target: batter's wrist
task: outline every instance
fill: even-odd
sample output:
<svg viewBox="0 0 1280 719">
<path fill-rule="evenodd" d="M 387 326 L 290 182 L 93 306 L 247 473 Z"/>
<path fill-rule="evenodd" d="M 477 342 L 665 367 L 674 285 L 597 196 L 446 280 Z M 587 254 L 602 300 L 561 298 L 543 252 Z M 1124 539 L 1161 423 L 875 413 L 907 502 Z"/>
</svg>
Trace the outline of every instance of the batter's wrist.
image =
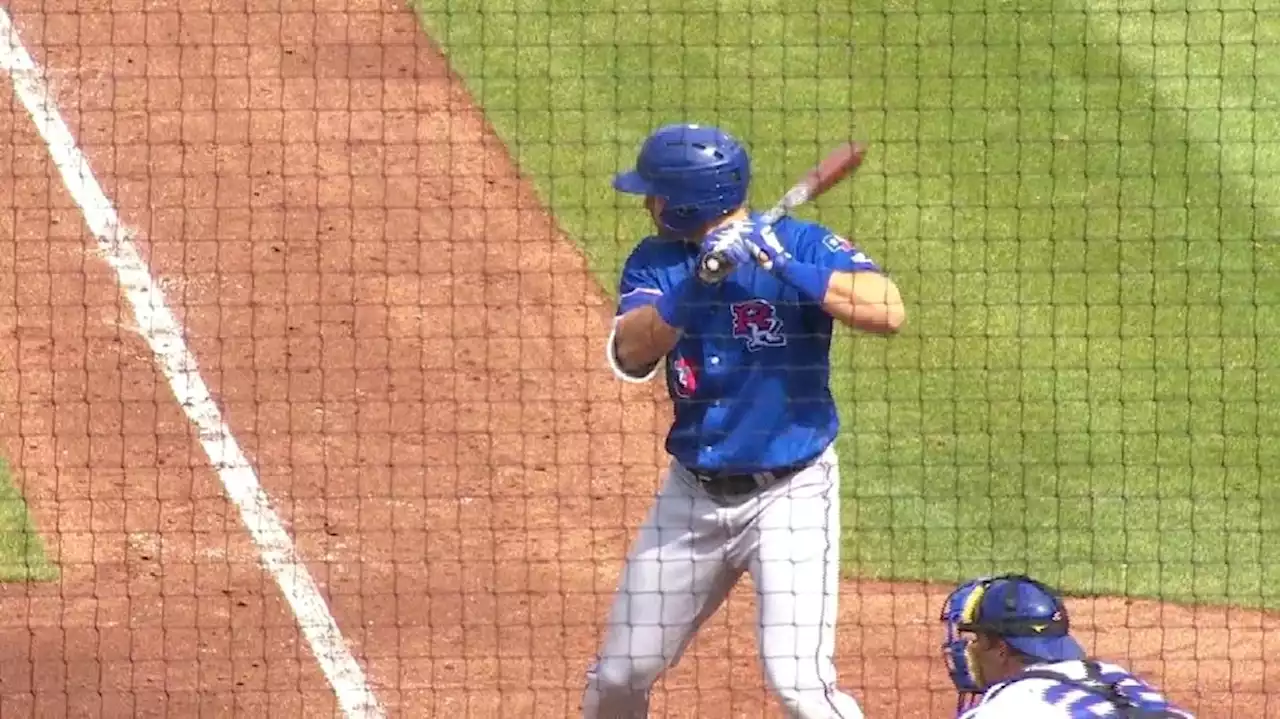
<svg viewBox="0 0 1280 719">
<path fill-rule="evenodd" d="M 825 300 L 827 289 L 834 271 L 829 268 L 817 265 L 799 262 L 793 259 L 775 267 L 774 274 L 781 280 L 796 289 L 810 300 L 820 303 Z"/>
</svg>

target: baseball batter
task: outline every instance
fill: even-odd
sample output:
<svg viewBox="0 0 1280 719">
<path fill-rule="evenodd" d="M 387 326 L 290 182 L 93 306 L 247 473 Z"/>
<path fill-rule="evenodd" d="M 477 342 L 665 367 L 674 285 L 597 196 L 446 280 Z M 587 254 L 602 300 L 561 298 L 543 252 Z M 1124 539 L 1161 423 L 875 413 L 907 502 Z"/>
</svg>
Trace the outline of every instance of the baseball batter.
<svg viewBox="0 0 1280 719">
<path fill-rule="evenodd" d="M 1129 719 L 1194 719 L 1193 715 L 1172 705 L 1160 692 L 1117 665 L 1091 660 L 1070 633 L 1066 607 L 1056 594 L 1040 582 L 1019 574 L 971 580 L 957 588 L 946 600 L 941 617 L 947 631 L 943 650 L 951 679 L 961 694 L 956 713 L 963 719 L 1098 719 L 1111 717 Z"/>
<path fill-rule="evenodd" d="M 719 128 L 674 124 L 659 129 L 643 143 L 635 168 L 615 177 L 616 190 L 642 195 L 658 231 L 635 246 L 622 269 L 616 318 L 607 346 L 607 360 L 619 378 L 639 383 L 653 378 L 662 363 L 675 414 L 665 445 L 672 458 L 664 481 L 627 556 L 600 652 L 588 671 L 583 714 L 589 719 L 646 718 L 651 687 L 663 671 L 675 664 L 701 625 L 715 612 L 744 571 L 751 573 L 756 590 L 759 649 L 767 681 L 790 716 L 808 719 L 863 716 L 855 699 L 837 689 L 833 657 L 838 582 L 839 538 L 838 467 L 832 445 L 838 430 L 837 412 L 829 388 L 829 350 L 834 321 L 870 332 L 893 334 L 905 321 L 900 291 L 878 266 L 839 235 L 819 225 L 785 217 L 771 227 L 745 206 L 751 173 L 747 150 Z M 728 276 L 706 279 L 696 271 L 709 252 L 728 260 Z"/>
</svg>

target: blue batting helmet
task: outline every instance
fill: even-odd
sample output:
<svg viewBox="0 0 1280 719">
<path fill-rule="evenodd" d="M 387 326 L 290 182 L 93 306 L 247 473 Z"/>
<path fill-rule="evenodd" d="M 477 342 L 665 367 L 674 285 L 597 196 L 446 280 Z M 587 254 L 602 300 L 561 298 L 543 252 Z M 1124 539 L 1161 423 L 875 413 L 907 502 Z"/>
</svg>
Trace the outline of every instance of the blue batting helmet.
<svg viewBox="0 0 1280 719">
<path fill-rule="evenodd" d="M 694 231 L 745 204 L 750 176 L 750 163 L 747 151 L 735 138 L 718 128 L 691 124 L 675 124 L 659 128 L 642 144 L 634 169 L 616 175 L 612 187 L 621 192 L 659 197 L 665 202 L 657 220 L 663 229 L 679 235 Z"/>
<path fill-rule="evenodd" d="M 962 631 L 996 635 L 1020 654 L 1047 662 L 1086 659 L 1086 653 L 1069 633 L 1069 621 L 1067 611 L 1061 599 L 1045 585 L 1027 576 L 1012 574 L 971 580 L 955 589 L 944 602 L 941 618 L 947 628 L 947 640 L 942 647 L 952 681 L 962 693 L 982 693 L 990 683 L 983 677 L 974 657 L 971 637 L 961 636 Z"/>
</svg>

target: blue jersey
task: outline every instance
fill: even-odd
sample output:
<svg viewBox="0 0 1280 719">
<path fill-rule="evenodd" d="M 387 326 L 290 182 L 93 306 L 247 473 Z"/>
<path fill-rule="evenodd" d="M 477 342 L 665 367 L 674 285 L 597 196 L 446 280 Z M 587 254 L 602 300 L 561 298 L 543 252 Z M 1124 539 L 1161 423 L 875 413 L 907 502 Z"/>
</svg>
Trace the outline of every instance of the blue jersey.
<svg viewBox="0 0 1280 719">
<path fill-rule="evenodd" d="M 757 265 L 739 267 L 713 290 L 714 299 L 702 310 L 695 312 L 680 339 L 665 359 L 668 390 L 674 405 L 674 418 L 666 442 L 666 450 L 684 466 L 699 471 L 765 471 L 790 466 L 817 457 L 835 438 L 839 427 L 836 407 L 829 389 L 830 367 L 829 352 L 834 320 L 820 306 Z M 653 302 L 694 274 L 698 247 L 688 242 L 651 237 L 641 242 L 626 260 L 620 280 L 617 315 Z M 775 234 L 796 261 L 825 266 L 841 272 L 880 271 L 878 266 L 840 236 L 819 225 L 785 217 L 774 226 Z"/>
</svg>

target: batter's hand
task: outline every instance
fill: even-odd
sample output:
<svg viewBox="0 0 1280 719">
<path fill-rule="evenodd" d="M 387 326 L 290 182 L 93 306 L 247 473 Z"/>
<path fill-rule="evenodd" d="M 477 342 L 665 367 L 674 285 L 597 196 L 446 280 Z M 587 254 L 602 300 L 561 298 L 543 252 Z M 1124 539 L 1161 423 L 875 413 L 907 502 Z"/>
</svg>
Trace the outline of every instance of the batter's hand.
<svg viewBox="0 0 1280 719">
<path fill-rule="evenodd" d="M 779 270 L 791 259 L 791 255 L 783 247 L 771 225 L 764 225 L 757 227 L 753 227 L 752 232 L 743 237 L 743 241 L 748 247 L 757 263 L 764 269 L 771 272 Z"/>
<path fill-rule="evenodd" d="M 737 266 L 754 261 L 767 271 L 774 271 L 786 263 L 790 258 L 778 239 L 771 225 L 757 223 L 751 220 L 741 220 L 722 227 L 708 234 L 703 242 L 699 259 L 699 276 L 706 282 L 719 282 Z"/>
<path fill-rule="evenodd" d="M 697 272 L 699 279 L 708 284 L 717 284 L 730 274 L 739 265 L 752 260 L 751 253 L 742 240 L 742 230 L 741 223 L 732 223 L 707 234 L 702 241 L 697 262 Z"/>
</svg>

